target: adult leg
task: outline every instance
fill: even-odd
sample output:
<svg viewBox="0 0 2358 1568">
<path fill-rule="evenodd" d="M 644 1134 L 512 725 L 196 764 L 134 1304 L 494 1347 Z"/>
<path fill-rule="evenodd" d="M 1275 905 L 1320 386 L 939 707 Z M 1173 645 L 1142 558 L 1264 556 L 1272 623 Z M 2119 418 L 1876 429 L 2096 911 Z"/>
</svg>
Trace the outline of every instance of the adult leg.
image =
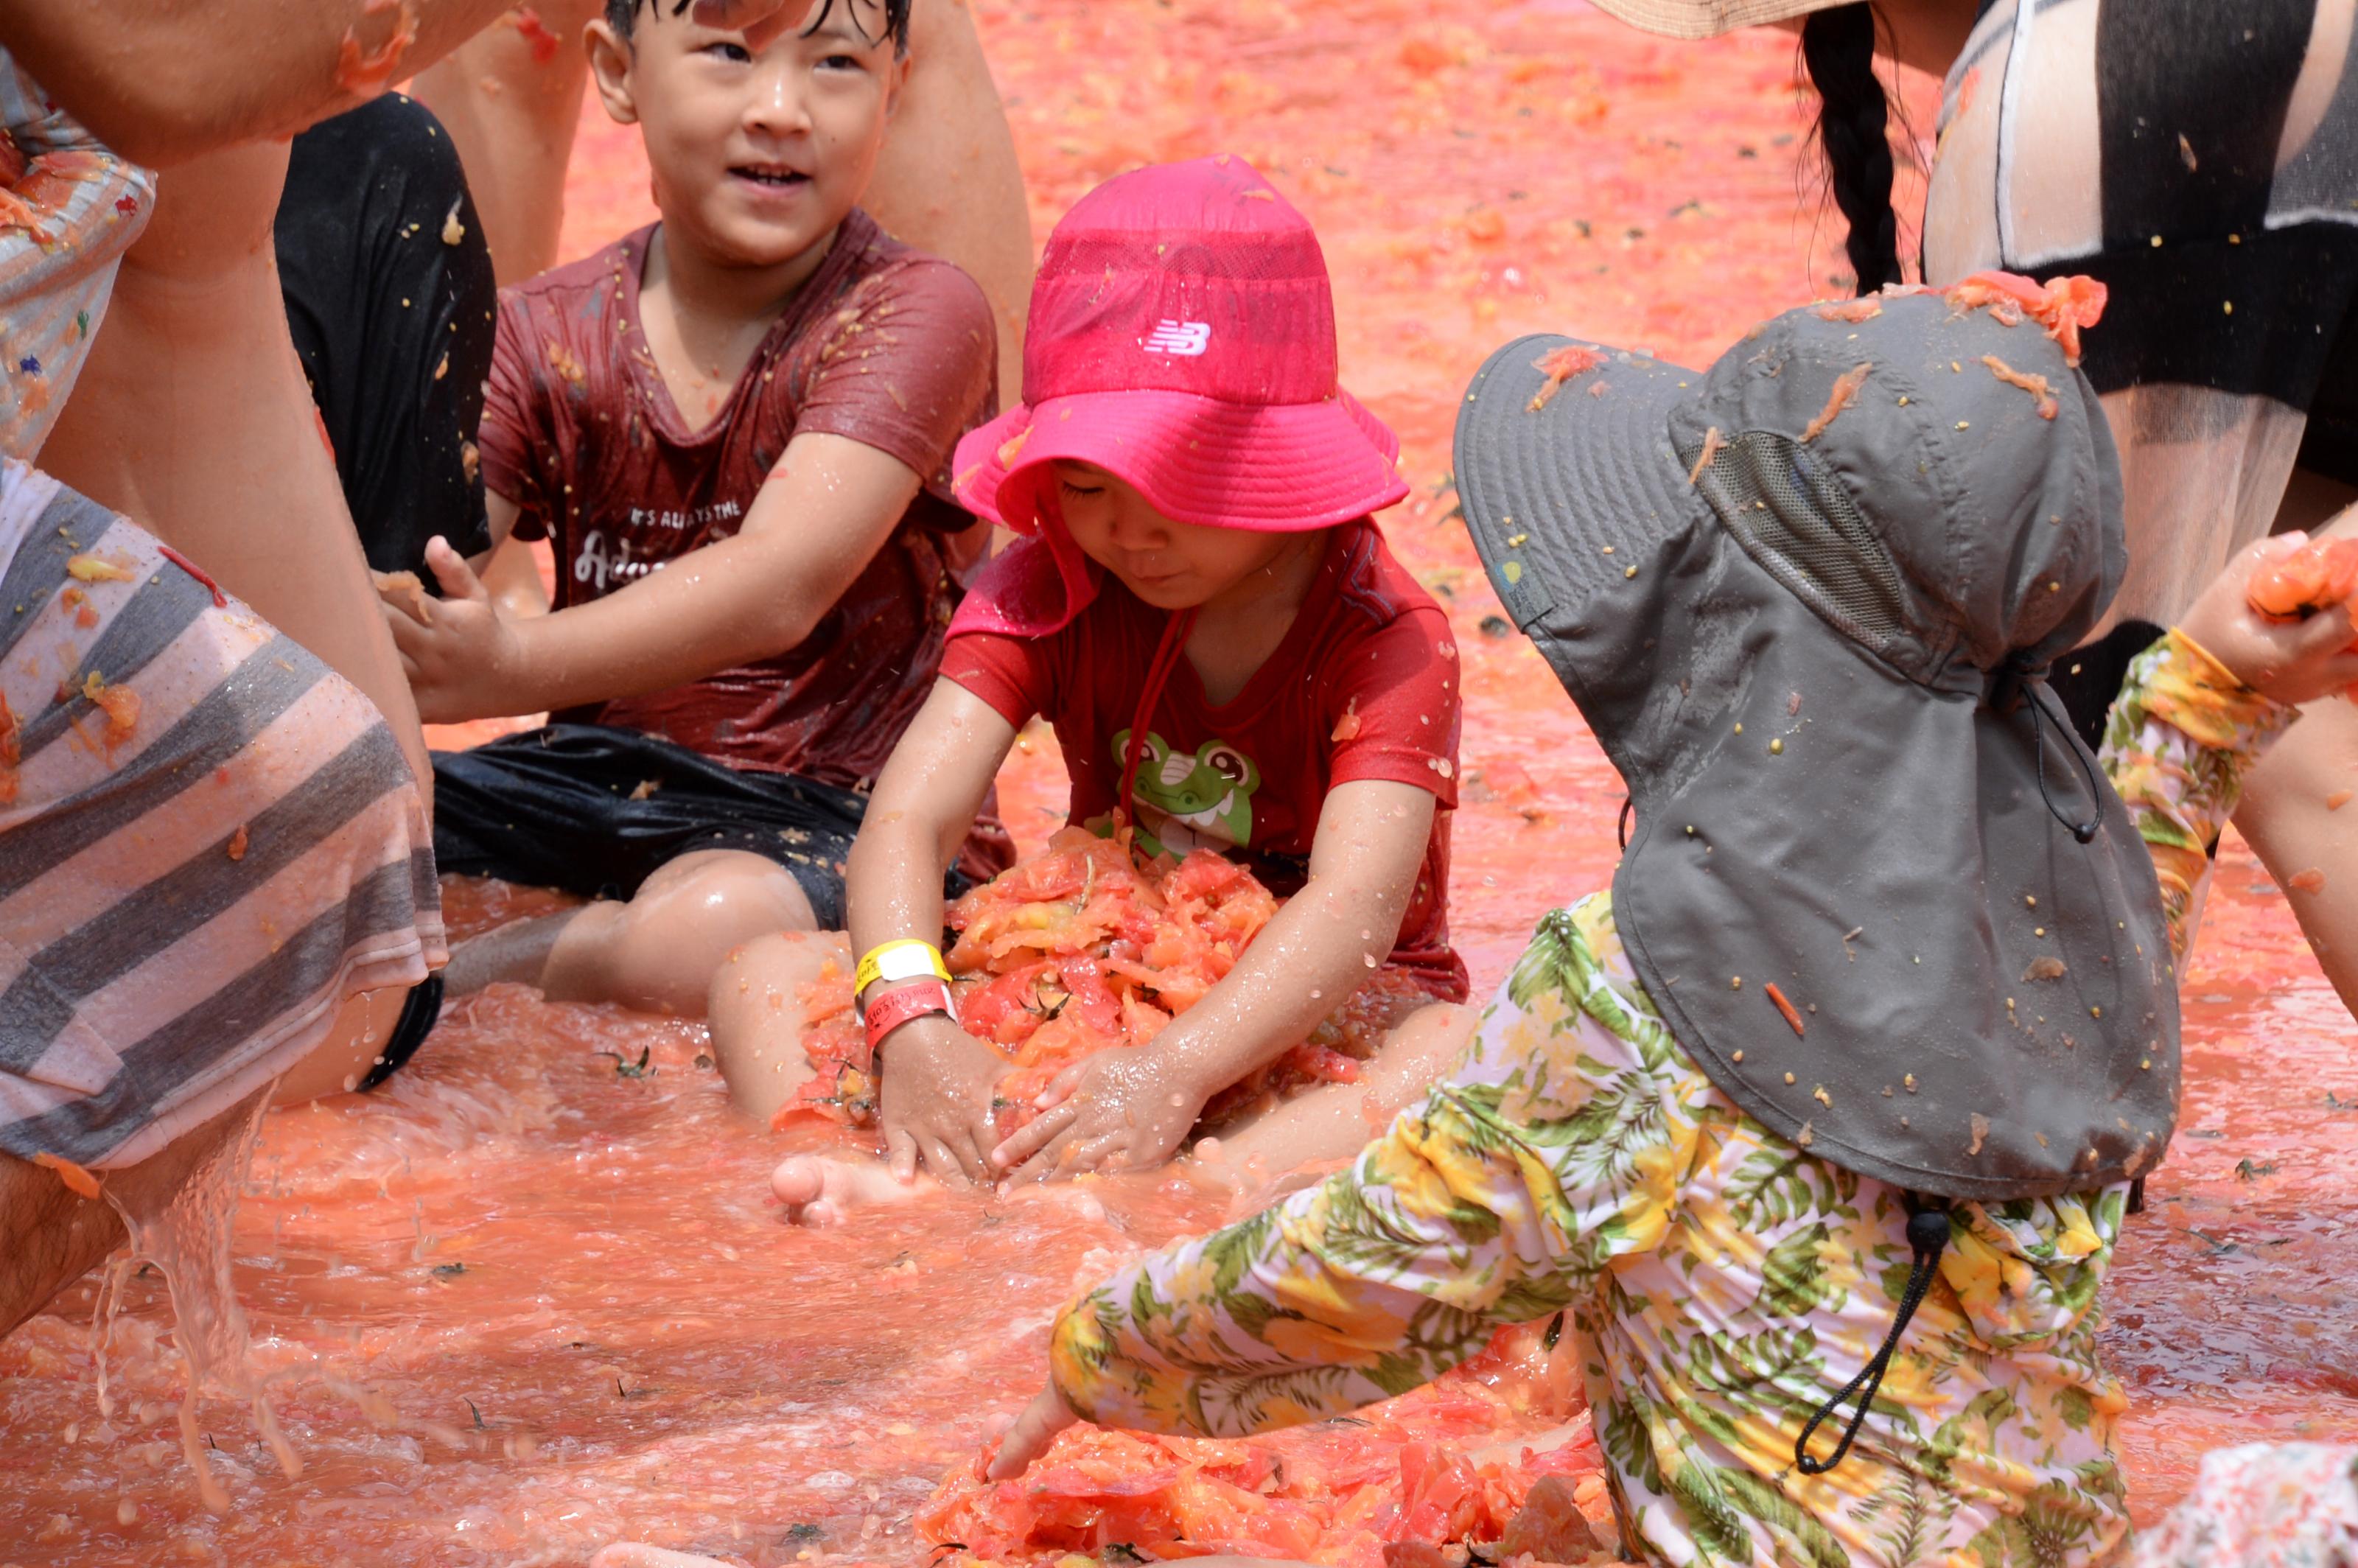
<svg viewBox="0 0 2358 1568">
<path fill-rule="evenodd" d="M 528 23 L 521 10 L 507 13 L 415 80 L 410 92 L 441 120 L 465 166 L 501 286 L 520 282 L 557 265 L 567 170 L 583 106 L 588 70 L 582 28 L 603 9 L 600 0 L 539 0 Z"/>
<path fill-rule="evenodd" d="M 424 558 L 428 541 L 438 535 L 463 557 L 487 557 L 493 545 L 474 446 L 494 351 L 496 289 L 492 266 L 458 156 L 427 107 L 392 92 L 296 136 L 274 224 L 275 254 L 290 334 L 331 449 L 345 500 L 371 568 L 420 574 L 429 593 L 437 591 Z"/>
<path fill-rule="evenodd" d="M 70 1191 L 56 1172 L 0 1152 L 0 1336 L 4 1338 L 125 1241 L 128 1233 L 117 1209 L 104 1198 L 87 1199 Z M 260 1090 L 138 1163 L 104 1173 L 105 1186 L 138 1211 L 158 1207 L 196 1169 L 245 1126 Z"/>
<path fill-rule="evenodd" d="M 55 1171 L 0 1153 L 0 1337 L 4 1337 L 44 1307 L 59 1292 L 120 1246 L 126 1233 L 120 1218 L 103 1200 L 84 1199 L 68 1188 Z"/>
<path fill-rule="evenodd" d="M 417 719 L 289 338 L 274 259 L 272 227 L 288 155 L 286 144 L 257 143 L 211 154 L 173 169 L 146 232 L 124 260 L 110 311 L 72 397 L 43 451 L 44 467 L 86 495 L 140 522 L 362 691 L 382 710 L 424 791 L 432 784 Z"/>
<path fill-rule="evenodd" d="M 887 230 L 912 245 L 956 263 L 977 280 L 991 304 L 1000 327 L 999 384 L 1002 404 L 1012 404 L 1021 395 L 1022 339 L 1033 265 L 1030 215 L 1012 136 L 967 0 L 912 0 L 910 77 L 862 204 Z"/>
<path fill-rule="evenodd" d="M 2234 821 L 2288 896 L 2309 945 L 2346 1007 L 2358 1015 L 2358 706 L 2338 696 L 2309 705 L 2300 722 L 2284 735 L 2251 775 Z M 2331 537 L 2358 536 L 2358 508 L 2347 510 L 2317 532 Z M 2293 501 L 2316 496 L 2320 486 L 2296 486 Z M 2323 873 L 2321 886 L 2303 886 L 2310 871 Z"/>
<path fill-rule="evenodd" d="M 436 114 L 460 157 L 500 287 L 521 282 L 558 265 L 568 161 L 583 111 L 588 68 L 581 30 L 601 9 L 600 0 L 544 0 L 529 26 L 513 10 L 416 78 L 409 92 Z M 532 551 L 523 541 L 502 540 L 493 548 L 480 575 L 509 614 L 543 613 L 550 607 Z"/>
<path fill-rule="evenodd" d="M 377 1064 L 411 993 L 406 989 L 384 988 L 347 1000 L 322 1044 L 285 1075 L 271 1094 L 273 1105 L 292 1105 L 357 1088 Z"/>
</svg>

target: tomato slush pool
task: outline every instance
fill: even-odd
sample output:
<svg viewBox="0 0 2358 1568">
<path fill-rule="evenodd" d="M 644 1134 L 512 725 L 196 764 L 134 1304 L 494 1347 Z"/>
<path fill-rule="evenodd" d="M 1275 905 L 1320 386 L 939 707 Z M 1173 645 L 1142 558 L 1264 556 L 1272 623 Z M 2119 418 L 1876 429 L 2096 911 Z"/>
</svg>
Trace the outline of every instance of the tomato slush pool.
<svg viewBox="0 0 2358 1568">
<path fill-rule="evenodd" d="M 0 1346 L 0 1564 L 583 1564 L 606 1543 L 633 1540 L 748 1563 L 949 1562 L 988 1545 L 1006 1561 L 1057 1562 L 1057 1532 L 955 1545 L 994 1521 L 984 1499 L 943 1489 L 1039 1383 L 1049 1317 L 1076 1289 L 1170 1238 L 1221 1223 L 1219 1202 L 1169 1172 L 992 1196 L 926 1195 L 819 1232 L 784 1224 L 766 1177 L 784 1152 L 856 1147 L 866 1135 L 813 1124 L 773 1133 L 731 1115 L 701 1028 L 498 988 L 451 1007 L 428 1046 L 383 1089 L 272 1114 L 260 1126 L 229 1239 L 264 1406 L 213 1391 L 191 1403 L 166 1281 L 152 1266 L 101 1271 Z M 1254 160 L 1316 223 L 1336 280 L 1346 378 L 1401 434 L 1412 499 L 1382 518 L 1393 548 L 1449 610 L 1466 677 L 1465 802 L 1455 827 L 1452 934 L 1487 993 L 1544 910 L 1605 883 L 1615 860 L 1620 785 L 1536 654 L 1507 627 L 1452 510 L 1448 439 L 1457 390 L 1491 346 L 1527 330 L 1569 330 L 1700 364 L 1776 308 L 1843 294 L 1839 219 L 1822 218 L 1790 38 L 1765 31 L 1690 47 L 1648 39 L 1570 0 L 1469 8 L 1269 0 L 975 0 L 1023 159 L 1037 233 L 1089 186 L 1130 165 L 1231 151 Z M 2136 1515 L 2149 1523 L 2185 1490 L 2205 1450 L 2255 1440 L 2357 1441 L 2357 1277 L 2358 1087 L 2351 1022 L 2301 943 L 2282 892 L 2231 836 L 2184 983 L 2187 1093 L 2180 1132 L 2121 1247 L 2104 1346 L 2131 1400 L 2122 1431 Z M 1480 1489 L 1449 1469 L 1453 1454 L 1558 1472 L 1594 1508 L 1594 1449 L 1533 1329 L 1447 1382 L 1343 1422 L 1244 1444 L 1112 1453 L 1108 1476 L 1208 1476 L 1331 1562 L 1366 1562 L 1371 1537 L 1330 1495 L 1353 1483 L 1444 1513 Z M 636 135 L 587 105 L 567 197 L 568 259 L 651 217 Z M 1001 807 L 1027 856 L 1060 824 L 1063 787 L 1053 739 L 1032 733 L 1001 773 Z M 546 894 L 454 881 L 446 892 L 455 936 L 552 903 Z M 176 1222 L 186 1243 L 229 1221 L 226 1187 Z M 1934 83 L 1901 81 L 1917 129 L 1930 129 Z M 182 1293 L 220 1311 L 196 1277 Z"/>
</svg>

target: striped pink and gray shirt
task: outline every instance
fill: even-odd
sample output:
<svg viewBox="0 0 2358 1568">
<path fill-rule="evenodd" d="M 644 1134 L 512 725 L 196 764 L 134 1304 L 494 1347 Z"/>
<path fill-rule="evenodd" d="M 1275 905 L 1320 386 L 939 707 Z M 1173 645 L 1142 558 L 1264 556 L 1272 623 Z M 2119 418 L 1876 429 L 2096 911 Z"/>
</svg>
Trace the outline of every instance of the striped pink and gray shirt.
<svg viewBox="0 0 2358 1568">
<path fill-rule="evenodd" d="M 27 1159 L 47 1152 L 95 1168 L 134 1164 L 270 1082 L 319 1044 L 345 999 L 364 990 L 414 985 L 447 960 L 427 817 L 414 776 L 384 718 L 363 695 L 247 609 L 175 561 L 151 535 L 17 461 L 0 460 L 0 1150 Z"/>
</svg>

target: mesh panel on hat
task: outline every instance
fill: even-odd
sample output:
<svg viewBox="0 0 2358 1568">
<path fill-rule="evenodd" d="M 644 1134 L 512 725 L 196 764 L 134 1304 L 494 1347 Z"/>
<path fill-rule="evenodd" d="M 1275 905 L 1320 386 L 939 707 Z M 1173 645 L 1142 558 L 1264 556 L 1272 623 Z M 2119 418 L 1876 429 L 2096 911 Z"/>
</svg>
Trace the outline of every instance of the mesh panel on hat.
<svg viewBox="0 0 2358 1568">
<path fill-rule="evenodd" d="M 1719 449 L 1704 478 L 1704 487 L 1721 520 L 1751 557 L 1839 630 L 1871 650 L 1881 652 L 1903 629 L 1908 600 L 1900 574 L 1883 545 L 1841 484 L 1823 473 L 1799 443 L 1773 431 L 1750 431 Z"/>
</svg>

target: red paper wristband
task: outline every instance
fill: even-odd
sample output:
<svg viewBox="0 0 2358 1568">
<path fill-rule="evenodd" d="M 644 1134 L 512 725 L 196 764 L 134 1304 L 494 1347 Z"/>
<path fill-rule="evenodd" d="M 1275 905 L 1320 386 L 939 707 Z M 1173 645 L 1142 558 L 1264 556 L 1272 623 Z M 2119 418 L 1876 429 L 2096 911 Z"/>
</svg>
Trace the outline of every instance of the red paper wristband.
<svg viewBox="0 0 2358 1568">
<path fill-rule="evenodd" d="M 945 1014 L 956 1022 L 956 1011 L 948 988 L 936 979 L 896 988 L 868 1000 L 864 1009 L 871 1073 L 872 1076 L 877 1049 L 889 1033 L 903 1023 L 928 1014 Z"/>
</svg>

